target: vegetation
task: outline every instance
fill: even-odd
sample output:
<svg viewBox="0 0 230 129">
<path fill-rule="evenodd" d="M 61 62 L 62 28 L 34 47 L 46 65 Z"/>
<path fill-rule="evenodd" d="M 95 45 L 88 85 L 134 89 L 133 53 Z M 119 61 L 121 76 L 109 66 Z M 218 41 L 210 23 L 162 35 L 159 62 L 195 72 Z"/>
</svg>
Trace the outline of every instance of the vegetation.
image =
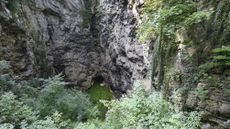
<svg viewBox="0 0 230 129">
<path fill-rule="evenodd" d="M 32 2 L 32 0 L 0 0 L 0 3 L 5 3 L 8 9 L 14 13 L 20 12 L 19 11 L 20 9 L 22 4 L 31 4 Z"/>
<path fill-rule="evenodd" d="M 66 121 L 62 120 L 60 120 L 61 116 L 62 115 L 56 112 L 51 116 L 47 116 L 47 117 L 43 119 L 39 119 L 39 115 L 37 111 L 35 111 L 30 107 L 26 105 L 18 100 L 17 101 L 17 96 L 16 96 L 11 92 L 7 92 L 0 96 L 0 114 L 1 112 L 0 121 L 0 125 L 1 129 L 21 128 L 22 129 L 44 129 L 42 128 L 51 129 L 61 129 L 62 127 L 65 128 L 67 127 Z"/>
<path fill-rule="evenodd" d="M 216 70 L 224 72 L 225 70 L 229 70 L 230 66 L 230 47 L 226 46 L 222 46 L 221 48 L 217 48 L 212 50 L 212 59 L 211 61 L 204 64 L 199 67 L 207 72 L 211 70 Z"/>
<path fill-rule="evenodd" d="M 140 42 L 154 41 L 153 47 L 152 76 L 153 86 L 156 91 L 150 93 L 146 93 L 142 85 L 137 83 L 127 94 L 118 99 L 114 99 L 109 87 L 101 86 L 100 83 L 95 83 L 91 88 L 84 92 L 74 88 L 68 88 L 61 75 L 54 76 L 49 78 L 49 68 L 43 59 L 36 58 L 35 64 L 39 64 L 39 75 L 49 79 L 35 78 L 31 78 L 27 80 L 15 75 L 11 69 L 10 62 L 4 61 L 0 61 L 0 129 L 199 129 L 201 118 L 200 113 L 192 110 L 206 109 L 206 112 L 218 112 L 215 114 L 205 114 L 206 117 L 205 122 L 213 121 L 218 126 L 225 126 L 224 122 L 226 118 L 219 120 L 218 115 L 225 115 L 226 99 L 230 92 L 228 85 L 230 80 L 230 48 L 229 44 L 230 36 L 230 4 L 229 0 L 221 2 L 215 0 L 211 1 L 185 0 L 146 0 L 142 6 L 143 22 L 138 28 L 138 34 Z M 97 20 L 102 16 L 102 10 L 98 6 L 97 0 L 84 0 L 85 6 L 80 12 L 83 18 L 82 27 L 90 29 L 91 31 L 98 27 Z M 34 10 L 32 13 L 24 14 L 24 8 L 26 12 L 30 11 L 22 6 L 29 0 L 0 0 L 0 4 L 6 5 L 13 17 L 9 19 L 9 23 L 15 28 L 14 20 L 24 22 L 33 15 L 38 14 L 42 9 Z M 122 21 L 129 18 L 129 14 L 122 15 L 122 11 L 126 10 L 127 1 L 120 4 L 118 1 L 111 4 L 117 4 L 111 9 L 117 9 L 119 17 Z M 15 44 L 24 43 L 24 36 L 17 35 L 17 33 L 12 33 L 13 39 L 12 40 Z M 20 46 L 24 50 L 13 50 L 20 53 L 26 51 L 27 46 Z M 65 4 L 65 8 L 69 6 L 74 7 L 73 3 Z M 62 18 L 58 19 L 65 23 L 66 18 Z M 33 38 L 25 30 L 25 35 Z M 17 20 L 16 18 L 22 17 L 24 20 Z M 58 0 L 60 4 L 64 4 L 62 0 Z M 7 29 L 3 24 L 3 31 Z M 127 21 L 133 23 L 133 19 Z M 216 10 L 214 15 L 210 15 L 215 11 L 212 10 Z M 221 105 L 223 108 L 216 108 Z M 185 112 L 184 109 L 192 112 Z M 36 46 L 31 46 L 33 50 Z M 99 37 L 92 34 L 93 37 Z M 211 8 L 214 3 L 216 5 Z M 200 65 L 200 69 L 196 69 Z M 207 20 L 211 17 L 212 20 Z"/>
<path fill-rule="evenodd" d="M 129 129 L 133 128 L 142 129 L 146 128 L 151 129 L 195 129 L 199 128 L 200 123 L 200 115 L 196 112 L 187 113 L 183 112 L 174 112 L 170 107 L 167 102 L 160 93 L 146 94 L 142 85 L 137 84 L 131 92 L 124 96 L 119 100 L 105 101 L 102 102 L 109 108 L 105 121 L 92 120 L 85 123 L 77 124 L 76 129 L 120 129 L 128 128 Z"/>
<path fill-rule="evenodd" d="M 0 3 L 5 3 L 8 9 L 12 11 L 13 12 L 17 12 L 19 10 L 20 6 L 20 1 L 18 0 L 0 0 Z"/>
<path fill-rule="evenodd" d="M 155 36 L 159 35 L 163 35 L 170 39 L 174 39 L 175 37 L 175 33 L 179 31 L 182 31 L 189 28 L 198 23 L 200 23 L 208 18 L 212 12 L 213 11 L 198 11 L 197 6 L 198 2 L 191 1 L 187 0 L 186 1 L 180 0 L 171 0 L 167 1 L 157 0 L 147 0 L 144 4 L 142 13 L 145 17 L 144 21 L 139 28 L 138 33 L 139 31 L 139 38 L 142 43 L 146 40 L 150 40 L 154 38 Z"/>
<path fill-rule="evenodd" d="M 170 88 L 170 82 L 176 81 L 180 84 L 183 84 L 181 87 L 193 87 L 198 79 L 191 78 L 194 74 L 198 74 L 196 68 L 193 67 L 195 63 L 194 55 L 198 56 L 195 54 L 190 55 L 186 49 L 190 48 L 194 49 L 199 48 L 198 52 L 201 51 L 201 44 L 199 44 L 194 40 L 196 35 L 193 33 L 197 31 L 197 26 L 201 26 L 208 21 L 213 13 L 213 7 L 206 10 L 201 7 L 200 1 L 188 0 L 145 0 L 142 11 L 143 17 L 144 17 L 143 22 L 138 29 L 138 34 L 140 42 L 150 41 L 154 41 L 153 59 L 152 70 L 152 80 L 154 80 L 154 88 L 159 91 L 163 90 L 167 96 L 169 92 Z M 176 73 L 168 73 L 170 72 L 174 72 L 170 69 L 175 69 L 175 64 L 175 56 L 176 59 L 181 60 L 184 65 L 186 65 L 186 71 L 185 75 L 181 73 L 180 74 L 181 70 L 175 70 Z M 172 80 L 170 75 L 178 74 L 179 76 L 173 80 Z M 182 54 L 180 59 L 177 58 L 179 54 Z M 183 45 L 185 50 L 181 50 Z M 183 82 L 179 81 L 183 79 Z M 180 63 L 176 65 L 181 65 Z"/>
<path fill-rule="evenodd" d="M 74 121 L 80 121 L 88 119 L 95 116 L 97 111 L 95 107 L 94 108 L 87 96 L 80 91 L 74 90 L 69 90 L 64 88 L 65 82 L 61 81 L 61 80 L 60 76 L 56 76 L 54 77 L 43 81 L 46 82 L 43 84 L 44 88 L 39 92 L 36 100 L 34 101 L 37 103 L 32 104 L 36 110 L 40 111 L 40 115 L 43 117 L 48 116 L 46 115 L 51 115 L 57 111 L 62 113 L 64 118 L 66 119 L 70 119 Z"/>
<path fill-rule="evenodd" d="M 129 128 L 139 128 L 162 129 L 195 129 L 199 127 L 200 117 L 197 112 L 188 113 L 182 112 L 174 112 L 167 102 L 160 93 L 155 93 L 147 94 L 144 89 L 140 84 L 136 85 L 133 90 L 119 100 L 112 100 L 112 95 L 109 89 L 104 86 L 97 84 L 87 91 L 90 95 L 90 99 L 83 93 L 77 90 L 64 88 L 65 82 L 62 81 L 61 74 L 48 79 L 36 79 L 29 81 L 15 81 L 8 62 L 6 61 L 0 61 L 1 70 L 0 75 L 1 84 L 0 101 L 0 128 L 3 129 L 71 129 L 106 129 Z M 98 110 L 91 102 L 91 101 L 98 106 L 102 114 L 98 116 Z M 107 108 L 106 110 L 99 102 L 102 102 Z M 106 113 L 105 119 L 101 119 L 101 116 L 105 114 Z M 7 74 L 8 79 L 4 79 Z"/>
<path fill-rule="evenodd" d="M 104 86 L 102 86 L 98 83 L 95 84 L 87 91 L 89 95 L 90 99 L 93 103 L 97 105 L 100 112 L 100 118 L 104 118 L 107 111 L 108 110 L 107 107 L 104 106 L 103 103 L 100 102 L 100 100 L 108 100 L 108 101 L 112 99 L 113 96 L 112 93 L 108 87 Z"/>
<path fill-rule="evenodd" d="M 1 88 L 0 97 L 0 125 L 4 128 L 12 127 L 16 128 L 27 129 L 43 129 L 41 128 L 50 129 L 72 128 L 71 123 L 75 122 L 84 121 L 96 117 L 98 112 L 96 107 L 91 103 L 87 95 L 79 91 L 72 89 L 65 89 L 64 87 L 66 83 L 62 81 L 62 76 L 58 75 L 52 78 L 46 79 L 36 79 L 29 81 L 16 81 L 10 69 L 9 63 L 6 61 L 0 61 L 0 66 L 2 66 L 0 70 L 0 84 Z"/>
</svg>

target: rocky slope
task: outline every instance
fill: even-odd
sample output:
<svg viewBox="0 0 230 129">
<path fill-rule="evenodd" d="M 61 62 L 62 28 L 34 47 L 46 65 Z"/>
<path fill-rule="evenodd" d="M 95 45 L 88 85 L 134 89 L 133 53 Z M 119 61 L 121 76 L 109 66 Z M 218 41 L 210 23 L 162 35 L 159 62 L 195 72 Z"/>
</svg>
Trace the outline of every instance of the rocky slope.
<svg viewBox="0 0 230 129">
<path fill-rule="evenodd" d="M 145 53 L 147 47 L 138 43 L 135 34 L 135 28 L 138 22 L 138 13 L 131 10 L 136 10 L 137 6 L 129 6 L 141 4 L 135 2 L 130 4 L 126 1 L 106 0 L 95 1 L 85 0 L 36 0 L 28 1 L 25 0 L 13 3 L 12 1 L 0 3 L 0 54 L 0 59 L 10 61 L 16 74 L 21 78 L 28 78 L 33 76 L 42 77 L 47 77 L 53 74 L 62 72 L 65 76 L 67 81 L 69 81 L 71 86 L 77 86 L 86 89 L 90 87 L 94 81 L 100 78 L 111 87 L 114 92 L 122 93 L 126 91 L 131 85 L 134 79 L 141 79 L 146 77 L 148 69 L 147 53 Z"/>
</svg>

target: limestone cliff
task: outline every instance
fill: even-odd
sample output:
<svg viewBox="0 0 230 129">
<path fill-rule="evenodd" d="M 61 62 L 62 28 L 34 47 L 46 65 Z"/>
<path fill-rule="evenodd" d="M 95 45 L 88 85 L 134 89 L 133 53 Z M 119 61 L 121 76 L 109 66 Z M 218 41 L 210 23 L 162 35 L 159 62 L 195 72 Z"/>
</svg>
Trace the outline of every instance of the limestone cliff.
<svg viewBox="0 0 230 129">
<path fill-rule="evenodd" d="M 35 0 L 30 1 L 24 0 L 16 2 L 8 1 L 0 3 L 0 54 L 0 59 L 10 61 L 16 74 L 21 78 L 27 78 L 35 76 L 40 77 L 47 77 L 55 73 L 63 73 L 71 86 L 77 86 L 86 89 L 90 87 L 97 77 L 103 78 L 104 82 L 108 84 L 114 92 L 122 93 L 127 90 L 135 79 L 141 79 L 147 76 L 148 63 L 146 51 L 147 47 L 138 43 L 135 34 L 135 28 L 138 23 L 138 13 L 132 10 L 136 10 L 137 6 L 130 7 L 128 1 L 106 0 L 102 0 L 98 1 L 94 0 Z M 134 5 L 142 4 L 137 2 L 132 3 Z"/>
</svg>

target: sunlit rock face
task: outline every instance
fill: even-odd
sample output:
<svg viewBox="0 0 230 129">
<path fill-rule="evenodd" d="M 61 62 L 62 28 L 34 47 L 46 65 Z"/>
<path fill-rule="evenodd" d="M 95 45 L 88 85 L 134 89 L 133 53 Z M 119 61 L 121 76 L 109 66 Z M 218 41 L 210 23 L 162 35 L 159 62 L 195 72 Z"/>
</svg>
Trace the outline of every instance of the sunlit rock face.
<svg viewBox="0 0 230 129">
<path fill-rule="evenodd" d="M 105 82 L 110 85 L 115 92 L 122 93 L 126 91 L 136 79 L 141 79 L 147 76 L 148 63 L 147 58 L 147 47 L 138 43 L 135 30 L 137 25 L 140 20 L 138 13 L 138 6 L 142 3 L 139 1 L 129 1 L 101 0 L 97 1 L 83 0 L 36 0 L 22 4 L 16 12 L 9 9 L 9 5 L 1 2 L 0 9 L 0 32 L 1 36 L 0 41 L 0 59 L 10 60 L 16 74 L 22 78 L 27 78 L 35 76 L 42 77 L 46 77 L 53 74 L 62 72 L 65 75 L 66 81 L 69 81 L 71 86 L 77 86 L 86 89 L 92 85 L 94 77 L 99 76 L 103 77 Z M 85 11 L 89 5 L 90 1 L 90 15 L 85 18 Z M 99 7 L 100 9 L 100 15 L 96 14 Z"/>
</svg>

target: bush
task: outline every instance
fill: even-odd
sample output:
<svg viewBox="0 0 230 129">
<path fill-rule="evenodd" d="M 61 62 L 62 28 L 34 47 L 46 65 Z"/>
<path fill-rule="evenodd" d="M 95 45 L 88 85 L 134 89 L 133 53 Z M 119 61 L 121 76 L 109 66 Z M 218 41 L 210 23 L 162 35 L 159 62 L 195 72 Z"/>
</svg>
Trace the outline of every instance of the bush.
<svg viewBox="0 0 230 129">
<path fill-rule="evenodd" d="M 21 129 L 68 129 L 72 127 L 68 126 L 68 123 L 69 125 L 68 121 L 64 121 L 62 118 L 62 115 L 60 113 L 56 112 L 51 116 L 47 116 L 44 120 L 37 120 L 35 121 L 31 124 L 29 124 L 24 121 L 23 121 L 21 125 Z"/>
<path fill-rule="evenodd" d="M 10 123 L 14 125 L 15 126 L 19 126 L 22 121 L 31 122 L 35 121 L 37 118 L 37 113 L 35 112 L 33 112 L 32 108 L 29 107 L 25 105 L 21 102 L 17 100 L 16 101 L 16 96 L 11 92 L 7 92 L 1 96 L 0 99 L 0 123 Z"/>
<path fill-rule="evenodd" d="M 39 95 L 35 101 L 34 108 L 39 111 L 40 111 L 40 115 L 43 117 L 51 115 L 55 112 L 57 111 L 63 113 L 63 117 L 66 119 L 70 119 L 74 121 L 80 121 L 95 117 L 97 114 L 97 108 L 93 106 L 93 105 L 90 101 L 87 95 L 83 94 L 81 91 L 66 89 L 64 87 L 66 83 L 62 81 L 64 79 L 59 75 L 52 78 L 45 80 L 44 79 L 45 83 L 43 85 L 44 88 L 39 92 Z"/>
<path fill-rule="evenodd" d="M 11 92 L 5 92 L 0 98 L 0 129 L 20 128 L 23 129 L 67 129 L 72 127 L 68 121 L 69 118 L 73 122 L 94 118 L 97 114 L 97 109 L 91 103 L 87 96 L 81 92 L 76 90 L 69 90 L 64 88 L 65 83 L 61 81 L 61 76 L 55 76 L 55 77 L 45 80 L 42 90 L 37 90 L 39 89 L 33 88 L 29 88 L 27 86 L 21 86 L 24 88 L 28 88 L 27 90 L 20 90 L 19 93 L 23 98 L 19 98 Z M 58 111 L 64 115 L 62 115 L 56 112 Z M 31 93 L 28 91 L 32 91 Z M 37 93 L 33 95 L 33 93 Z M 36 89 L 35 91 L 32 90 Z M 19 101 L 22 100 L 23 102 Z"/>
<path fill-rule="evenodd" d="M 177 113 L 170 109 L 167 102 L 160 93 L 155 92 L 149 95 L 145 93 L 143 86 L 138 84 L 134 88 L 130 93 L 119 100 L 104 101 L 105 104 L 109 109 L 104 122 L 97 121 L 91 121 L 84 123 L 79 124 L 74 128 L 79 129 L 79 128 L 94 129 L 122 129 L 129 128 L 146 129 L 144 128 L 153 129 L 198 129 L 200 124 L 200 115 L 196 112 L 187 113 L 185 112 L 181 112 Z"/>
<path fill-rule="evenodd" d="M 87 95 L 78 90 L 72 89 L 66 89 L 65 86 L 67 83 L 63 81 L 63 77 L 60 75 L 58 75 L 48 79 L 34 79 L 26 81 L 21 81 L 19 80 L 15 81 L 13 73 L 10 69 L 9 62 L 5 61 L 0 61 L 0 96 L 2 93 L 5 98 L 1 101 L 3 108 L 12 108 L 14 107 L 7 107 L 11 104 L 15 105 L 22 106 L 22 102 L 28 105 L 24 108 L 30 107 L 39 112 L 39 117 L 44 118 L 50 116 L 57 111 L 63 114 L 63 119 L 70 119 L 74 121 L 80 121 L 85 120 L 96 117 L 98 113 L 97 108 L 92 104 Z M 6 115 L 17 122 L 22 121 L 11 118 L 10 113 Z M 25 112 L 21 112 L 20 116 L 23 117 L 23 115 L 29 115 L 27 114 L 22 114 Z M 4 99 L 13 103 L 7 103 Z M 14 108 L 19 108 L 17 106 Z M 31 108 L 27 110 L 32 110 Z M 3 122 L 7 122 L 7 120 Z M 14 110 L 10 109 L 8 110 Z"/>
<path fill-rule="evenodd" d="M 67 121 L 63 120 L 61 114 L 57 112 L 56 111 L 53 115 L 45 117 L 45 119 L 37 119 L 39 118 L 39 114 L 30 107 L 21 102 L 16 99 L 18 97 L 11 92 L 7 92 L 1 96 L 0 99 L 0 129 L 12 129 L 16 128 L 21 129 L 65 129 L 69 128 L 68 123 Z"/>
</svg>

